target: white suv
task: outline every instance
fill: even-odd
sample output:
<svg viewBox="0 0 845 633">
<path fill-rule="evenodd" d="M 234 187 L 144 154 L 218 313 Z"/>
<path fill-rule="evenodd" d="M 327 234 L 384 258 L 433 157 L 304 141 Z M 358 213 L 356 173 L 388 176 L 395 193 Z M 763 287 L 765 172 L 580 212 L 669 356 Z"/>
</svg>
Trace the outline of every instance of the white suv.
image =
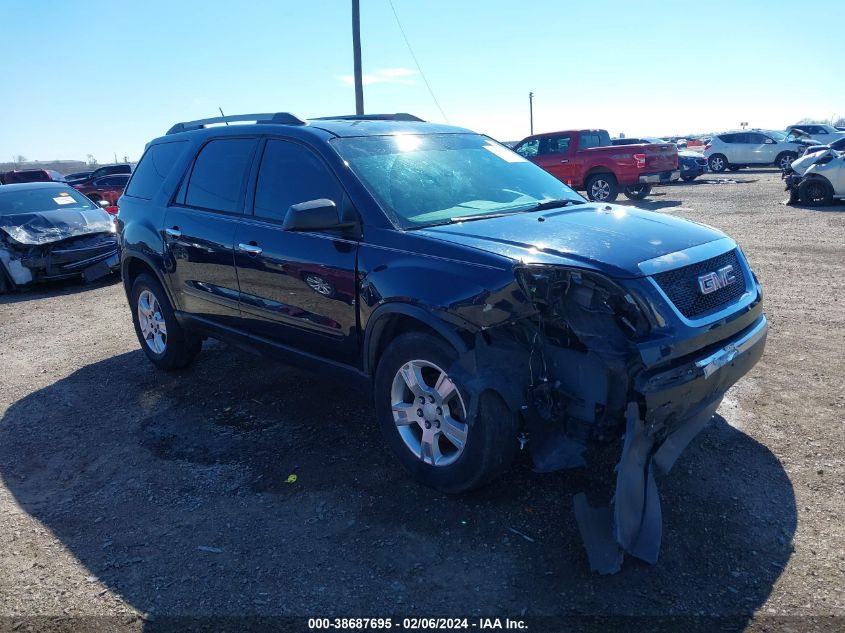
<svg viewBox="0 0 845 633">
<path fill-rule="evenodd" d="M 833 126 L 824 124 L 796 124 L 787 127 L 786 133 L 790 133 L 797 129 L 803 131 L 811 138 L 824 144 L 829 144 L 841 138 L 845 137 L 845 132 L 839 130 Z"/>
<path fill-rule="evenodd" d="M 734 171 L 742 167 L 754 165 L 773 165 L 781 169 L 786 169 L 803 152 L 804 146 L 798 143 L 792 142 L 782 132 L 750 130 L 733 132 L 713 136 L 709 144 L 705 146 L 704 156 L 708 159 L 710 170 L 714 172 L 721 172 L 727 169 Z"/>
</svg>

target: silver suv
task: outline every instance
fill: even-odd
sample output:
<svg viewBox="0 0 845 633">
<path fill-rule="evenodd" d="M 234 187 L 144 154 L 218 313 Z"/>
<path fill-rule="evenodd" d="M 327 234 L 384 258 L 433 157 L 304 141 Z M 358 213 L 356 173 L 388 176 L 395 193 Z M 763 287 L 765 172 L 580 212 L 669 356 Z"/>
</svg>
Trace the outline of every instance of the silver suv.
<svg viewBox="0 0 845 633">
<path fill-rule="evenodd" d="M 704 155 L 707 159 L 710 170 L 714 172 L 722 172 L 728 169 L 735 171 L 743 167 L 754 165 L 772 165 L 784 170 L 803 152 L 804 146 L 781 132 L 752 130 L 726 133 L 714 136 L 705 148 Z"/>
</svg>

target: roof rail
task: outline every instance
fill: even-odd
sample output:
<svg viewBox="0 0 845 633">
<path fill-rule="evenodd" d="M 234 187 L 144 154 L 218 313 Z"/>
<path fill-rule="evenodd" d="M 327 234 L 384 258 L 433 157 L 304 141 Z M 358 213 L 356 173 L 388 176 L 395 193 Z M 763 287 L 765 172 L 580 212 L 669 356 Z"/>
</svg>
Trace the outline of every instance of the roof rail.
<svg viewBox="0 0 845 633">
<path fill-rule="evenodd" d="M 311 120 L 374 120 L 397 121 L 411 121 L 424 122 L 424 120 L 414 115 L 407 113 L 395 113 L 393 114 L 373 114 L 351 115 L 345 115 L 318 117 Z"/>
<path fill-rule="evenodd" d="M 167 132 L 168 135 L 186 131 L 200 129 L 213 124 L 225 123 L 241 121 L 252 121 L 256 123 L 271 124 L 300 125 L 306 125 L 307 122 L 288 112 L 280 112 L 276 113 L 267 113 L 235 115 L 216 117 L 192 121 L 176 123 Z"/>
</svg>

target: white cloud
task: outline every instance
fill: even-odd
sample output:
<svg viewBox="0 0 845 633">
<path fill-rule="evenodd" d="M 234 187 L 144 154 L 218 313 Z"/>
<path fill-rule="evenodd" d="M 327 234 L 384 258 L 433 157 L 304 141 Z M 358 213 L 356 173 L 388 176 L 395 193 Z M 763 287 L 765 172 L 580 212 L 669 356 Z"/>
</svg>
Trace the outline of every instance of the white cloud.
<svg viewBox="0 0 845 633">
<path fill-rule="evenodd" d="M 415 83 L 414 77 L 418 74 L 416 70 L 405 68 L 387 68 L 377 70 L 371 74 L 362 74 L 362 81 L 364 85 L 384 83 L 411 85 Z M 343 75 L 336 78 L 346 85 L 354 85 L 354 75 Z"/>
</svg>

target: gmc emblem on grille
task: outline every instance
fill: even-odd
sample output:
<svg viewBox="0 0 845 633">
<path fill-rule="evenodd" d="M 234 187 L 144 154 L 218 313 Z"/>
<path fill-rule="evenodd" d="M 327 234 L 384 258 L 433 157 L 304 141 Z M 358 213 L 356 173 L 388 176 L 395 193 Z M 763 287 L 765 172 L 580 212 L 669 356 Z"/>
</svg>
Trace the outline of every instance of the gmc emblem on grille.
<svg viewBox="0 0 845 633">
<path fill-rule="evenodd" d="M 698 283 L 701 294 L 706 295 L 732 284 L 736 282 L 736 278 L 733 273 L 733 265 L 727 265 L 714 272 L 707 273 L 703 275 L 698 276 Z"/>
</svg>

